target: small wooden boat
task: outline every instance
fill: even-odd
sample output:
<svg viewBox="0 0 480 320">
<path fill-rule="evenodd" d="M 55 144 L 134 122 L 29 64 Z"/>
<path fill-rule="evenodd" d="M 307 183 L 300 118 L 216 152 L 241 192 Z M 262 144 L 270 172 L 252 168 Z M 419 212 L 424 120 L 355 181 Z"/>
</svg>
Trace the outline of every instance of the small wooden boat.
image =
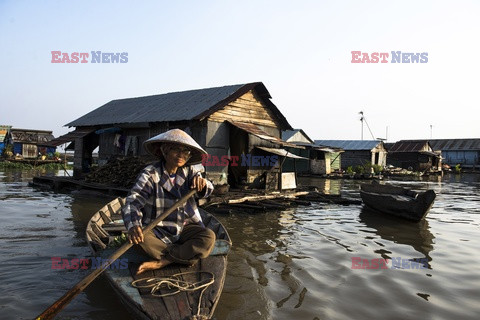
<svg viewBox="0 0 480 320">
<path fill-rule="evenodd" d="M 375 183 L 370 184 L 362 184 L 360 194 L 363 201 L 366 206 L 376 211 L 393 215 L 410 220 L 418 222 L 425 217 L 433 204 L 436 195 L 433 190 L 429 190 L 422 192 L 416 192 L 405 188 Z"/>
<path fill-rule="evenodd" d="M 186 319 L 208 319 L 212 317 L 222 291 L 226 275 L 227 259 L 227 254 L 231 246 L 231 240 L 225 228 L 214 216 L 199 208 L 204 224 L 215 232 L 217 238 L 215 247 L 209 257 L 202 259 L 194 266 L 187 266 L 172 264 L 160 270 L 147 271 L 136 277 L 135 273 L 139 264 L 144 261 L 151 260 L 131 248 L 114 263 L 103 273 L 107 278 L 115 291 L 136 319 L 169 319 L 173 320 Z M 125 199 L 117 198 L 106 205 L 93 215 L 86 228 L 86 237 L 90 247 L 95 256 L 95 262 L 92 258 L 92 266 L 102 263 L 102 259 L 106 259 L 117 249 L 111 246 L 119 240 L 126 231 L 123 224 L 120 211 Z M 200 289 L 179 291 L 165 285 L 160 287 L 152 294 L 150 287 L 139 287 L 141 283 L 146 284 L 142 279 L 153 278 L 169 281 L 177 280 L 184 284 L 196 284 Z M 134 280 L 137 285 L 132 287 Z"/>
</svg>

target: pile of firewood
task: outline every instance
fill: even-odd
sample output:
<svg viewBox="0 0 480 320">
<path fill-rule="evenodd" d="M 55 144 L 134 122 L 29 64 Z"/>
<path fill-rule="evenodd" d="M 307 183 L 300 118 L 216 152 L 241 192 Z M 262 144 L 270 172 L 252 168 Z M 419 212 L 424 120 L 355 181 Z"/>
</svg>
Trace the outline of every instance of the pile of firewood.
<svg viewBox="0 0 480 320">
<path fill-rule="evenodd" d="M 133 186 L 140 171 L 148 165 L 155 161 L 151 159 L 142 157 L 124 157 L 115 159 L 102 166 L 94 168 L 86 177 L 85 181 L 87 182 L 100 183 L 112 186 L 129 188 Z"/>
</svg>

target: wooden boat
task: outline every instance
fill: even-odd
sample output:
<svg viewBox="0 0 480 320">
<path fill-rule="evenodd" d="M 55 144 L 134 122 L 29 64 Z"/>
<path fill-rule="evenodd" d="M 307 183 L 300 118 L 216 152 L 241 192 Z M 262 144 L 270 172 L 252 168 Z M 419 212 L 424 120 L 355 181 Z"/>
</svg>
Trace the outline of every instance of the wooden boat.
<svg viewBox="0 0 480 320">
<path fill-rule="evenodd" d="M 436 195 L 433 190 L 429 190 L 422 192 L 416 192 L 405 188 L 375 183 L 370 184 L 362 184 L 360 194 L 363 201 L 366 206 L 376 211 L 393 215 L 410 220 L 418 222 L 425 217 L 433 204 Z"/>
<path fill-rule="evenodd" d="M 226 275 L 227 259 L 227 254 L 231 246 L 231 240 L 225 228 L 214 216 L 199 208 L 204 224 L 215 232 L 217 238 L 215 246 L 210 256 L 201 260 L 192 267 L 172 264 L 160 270 L 146 271 L 138 276 L 134 275 L 140 263 L 151 259 L 139 254 L 131 248 L 106 270 L 104 274 L 129 311 L 138 319 L 208 319 L 212 317 L 222 291 Z M 93 215 L 86 228 L 86 236 L 89 246 L 96 257 L 95 263 L 99 264 L 110 256 L 117 249 L 111 247 L 114 242 L 119 240 L 119 236 L 126 233 L 120 211 L 125 199 L 117 198 L 106 205 Z M 172 295 L 172 290 L 163 285 L 153 296 L 150 288 L 137 288 L 132 286 L 133 281 L 147 278 L 162 278 L 177 279 L 191 283 L 204 284 L 208 282 L 213 282 L 209 285 L 196 291 L 182 291 Z"/>
</svg>

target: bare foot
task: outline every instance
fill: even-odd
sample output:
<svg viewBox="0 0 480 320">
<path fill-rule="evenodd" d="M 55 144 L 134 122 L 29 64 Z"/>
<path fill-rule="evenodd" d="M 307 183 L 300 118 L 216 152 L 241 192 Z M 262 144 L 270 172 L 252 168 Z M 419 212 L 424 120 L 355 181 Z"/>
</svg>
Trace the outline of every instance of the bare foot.
<svg viewBox="0 0 480 320">
<path fill-rule="evenodd" d="M 170 264 L 172 262 L 166 259 L 162 259 L 162 260 L 153 261 L 143 262 L 139 267 L 136 274 L 137 275 L 144 272 L 149 270 L 153 270 L 160 269 Z"/>
</svg>

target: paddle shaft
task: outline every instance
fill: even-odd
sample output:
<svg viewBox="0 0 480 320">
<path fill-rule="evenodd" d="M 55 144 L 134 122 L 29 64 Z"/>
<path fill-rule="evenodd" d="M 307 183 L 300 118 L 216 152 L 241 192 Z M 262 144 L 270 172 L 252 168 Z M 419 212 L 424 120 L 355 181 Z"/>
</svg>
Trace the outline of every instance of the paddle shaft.
<svg viewBox="0 0 480 320">
<path fill-rule="evenodd" d="M 73 299 L 77 295 L 82 291 L 98 276 L 105 270 L 116 260 L 122 256 L 133 244 L 128 242 L 127 242 L 118 249 L 97 269 L 96 269 L 80 281 L 71 289 L 59 299 L 38 316 L 34 319 L 39 320 L 46 320 L 51 319 Z M 154 228 L 159 223 L 179 207 L 186 203 L 189 198 L 195 194 L 196 189 L 192 189 L 183 197 L 177 202 L 158 217 L 151 223 L 143 229 L 143 233 L 146 233 Z"/>
</svg>

